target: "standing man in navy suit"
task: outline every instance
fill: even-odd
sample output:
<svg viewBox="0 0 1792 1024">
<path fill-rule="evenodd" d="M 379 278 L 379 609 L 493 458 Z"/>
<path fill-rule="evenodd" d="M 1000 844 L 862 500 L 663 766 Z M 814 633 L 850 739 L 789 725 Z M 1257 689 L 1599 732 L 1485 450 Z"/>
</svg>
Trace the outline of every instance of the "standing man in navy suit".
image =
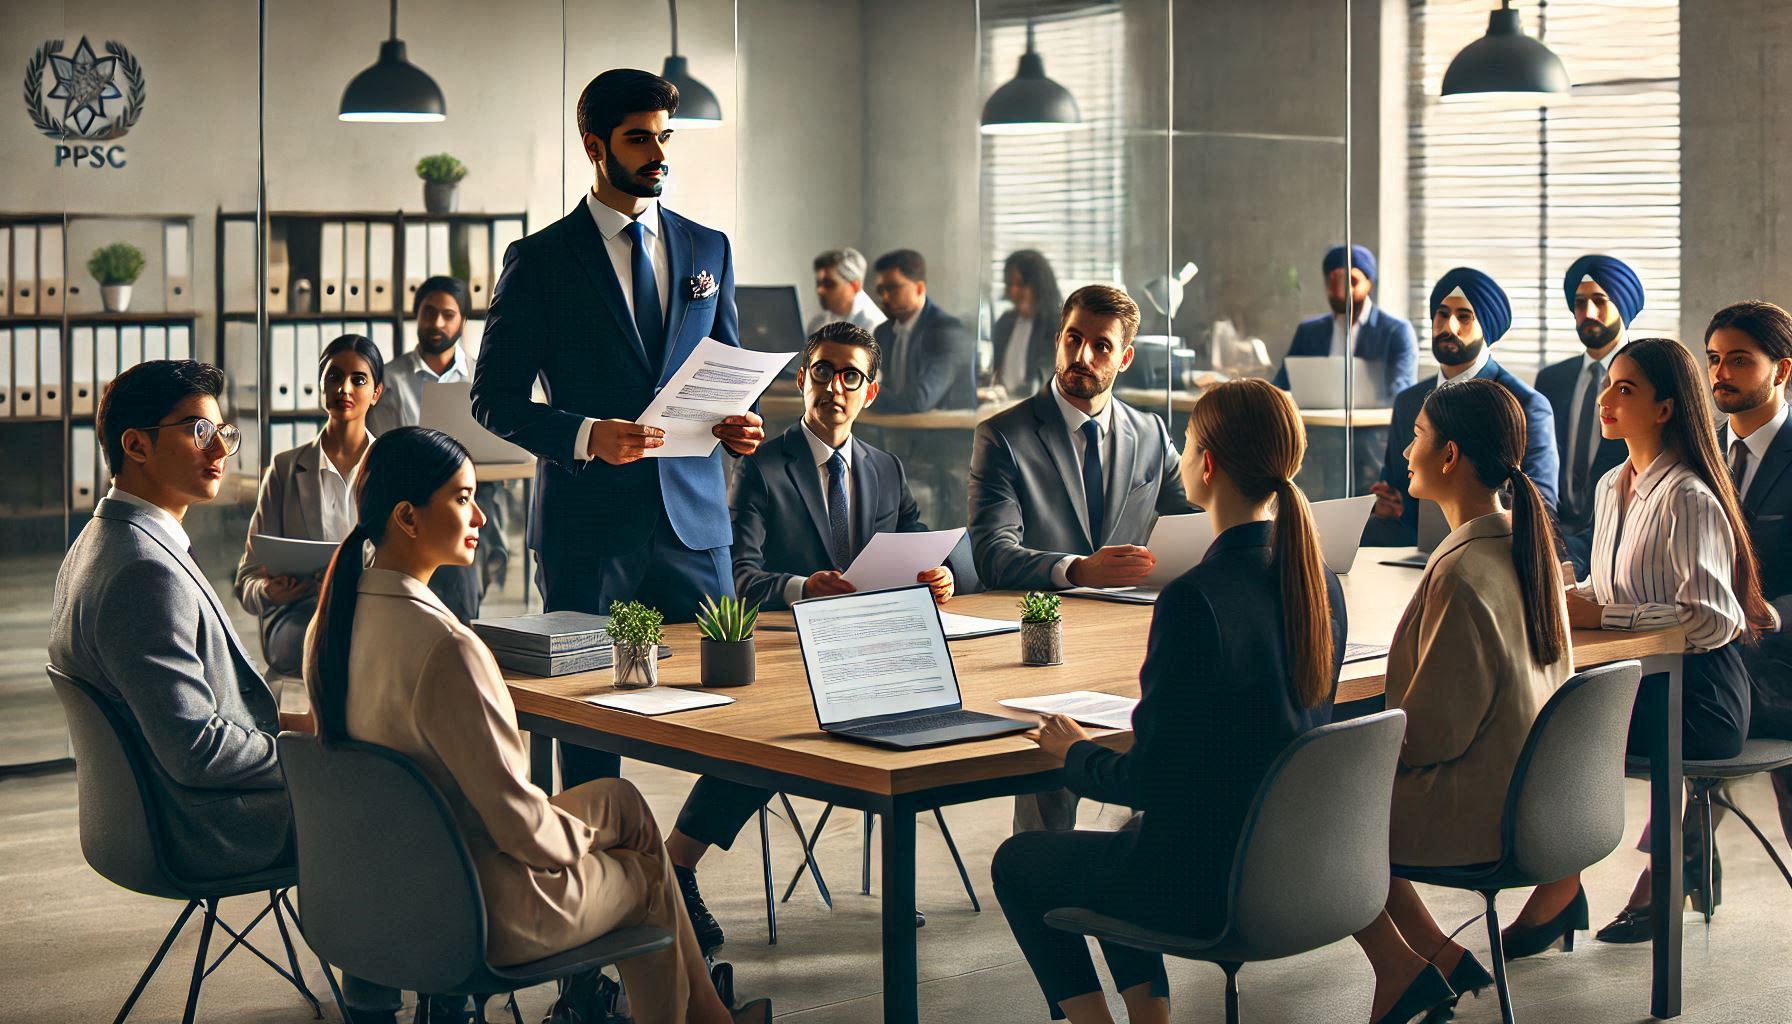
<svg viewBox="0 0 1792 1024">
<path fill-rule="evenodd" d="M 657 201 L 670 168 L 666 161 L 679 94 L 673 84 L 647 71 L 615 68 L 591 80 L 579 98 L 576 121 L 585 152 L 595 167 L 594 188 L 565 218 L 511 245 L 493 297 L 471 391 L 474 414 L 491 432 L 531 451 L 538 457 L 529 544 L 539 553 L 545 608 L 606 614 L 614 601 L 636 599 L 661 610 L 668 621 L 691 621 L 704 595 L 733 595 L 725 473 L 719 450 L 706 457 L 653 458 L 664 431 L 632 422 L 703 337 L 738 346 L 731 250 L 727 236 L 667 210 Z M 762 418 L 752 412 L 718 423 L 713 432 L 733 456 L 751 455 L 764 438 Z M 566 785 L 620 772 L 617 756 L 568 746 L 563 767 Z M 547 401 L 534 402 L 530 390 L 539 381 Z"/>
</svg>

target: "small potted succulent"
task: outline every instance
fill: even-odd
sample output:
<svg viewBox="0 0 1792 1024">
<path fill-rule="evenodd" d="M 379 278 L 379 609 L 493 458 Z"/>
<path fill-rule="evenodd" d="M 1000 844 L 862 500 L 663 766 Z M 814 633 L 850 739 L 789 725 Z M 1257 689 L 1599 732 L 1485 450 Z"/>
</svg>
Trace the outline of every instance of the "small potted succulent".
<svg viewBox="0 0 1792 1024">
<path fill-rule="evenodd" d="M 697 623 L 702 635 L 700 641 L 700 682 L 705 687 L 727 687 L 748 685 L 756 680 L 756 658 L 753 630 L 759 607 L 734 597 L 725 596 L 718 599 L 709 598 L 698 608 Z"/>
<path fill-rule="evenodd" d="M 96 250 L 87 263 L 88 272 L 100 283 L 105 311 L 124 312 L 129 306 L 133 284 L 144 268 L 145 260 L 141 250 L 128 242 L 116 242 Z"/>
<path fill-rule="evenodd" d="M 422 157 L 416 166 L 416 172 L 425 184 L 424 195 L 426 211 L 430 213 L 451 213 L 457 209 L 457 185 L 469 172 L 466 166 L 451 154 L 441 153 Z"/>
<path fill-rule="evenodd" d="M 635 601 L 619 602 L 612 603 L 607 631 L 613 642 L 613 682 L 618 689 L 650 688 L 658 684 L 658 649 L 663 639 L 663 617 L 660 611 Z"/>
<path fill-rule="evenodd" d="M 1019 603 L 1021 611 L 1021 636 L 1022 664 L 1027 665 L 1057 665 L 1062 663 L 1062 631 L 1061 598 L 1057 594 L 1034 591 L 1026 594 Z"/>
</svg>

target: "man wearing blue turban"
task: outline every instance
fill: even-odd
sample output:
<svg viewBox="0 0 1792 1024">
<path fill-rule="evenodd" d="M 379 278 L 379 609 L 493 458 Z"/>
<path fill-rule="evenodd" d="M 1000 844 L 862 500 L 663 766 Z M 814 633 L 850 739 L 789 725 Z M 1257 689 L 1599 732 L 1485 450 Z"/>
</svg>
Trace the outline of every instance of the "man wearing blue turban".
<svg viewBox="0 0 1792 1024">
<path fill-rule="evenodd" d="M 1404 547 L 1417 543 L 1418 508 L 1409 491 L 1408 463 L 1403 453 L 1413 440 L 1415 420 L 1426 398 L 1434 389 L 1472 378 L 1493 380 L 1510 390 L 1526 413 L 1527 447 L 1522 466 L 1553 513 L 1556 503 L 1557 460 L 1553 413 L 1547 400 L 1492 359 L 1490 349 L 1508 330 L 1512 316 L 1509 300 L 1498 284 L 1479 270 L 1458 267 L 1445 273 L 1433 288 L 1429 303 L 1432 316 L 1432 353 L 1440 368 L 1439 373 L 1410 387 L 1395 398 L 1382 478 L 1370 489 L 1378 498 L 1362 542 L 1369 545 Z"/>
<path fill-rule="evenodd" d="M 1635 271 L 1619 259 L 1590 253 L 1574 261 L 1564 275 L 1563 292 L 1586 352 L 1546 367 L 1538 373 L 1536 387 L 1553 406 L 1560 471 L 1558 487 L 1558 531 L 1579 576 L 1587 575 L 1592 540 L 1595 484 L 1604 474 L 1625 460 L 1627 451 L 1622 441 L 1602 438 L 1596 420 L 1597 397 L 1603 387 L 1614 357 L 1627 341 L 1627 330 L 1644 307 L 1645 292 Z"/>
</svg>

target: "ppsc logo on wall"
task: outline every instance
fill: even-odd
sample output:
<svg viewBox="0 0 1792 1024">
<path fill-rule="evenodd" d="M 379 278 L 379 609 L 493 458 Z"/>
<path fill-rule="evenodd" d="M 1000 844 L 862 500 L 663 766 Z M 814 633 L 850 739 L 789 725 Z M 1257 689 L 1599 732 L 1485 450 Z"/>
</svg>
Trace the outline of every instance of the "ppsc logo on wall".
<svg viewBox="0 0 1792 1024">
<path fill-rule="evenodd" d="M 63 55 L 63 40 L 46 41 L 28 62 L 24 78 L 24 102 L 37 130 L 56 142 L 53 159 L 57 167 L 122 168 L 127 164 L 124 146 L 109 143 L 124 136 L 139 120 L 146 100 L 145 76 L 137 59 L 117 41 L 105 42 L 106 57 L 99 57 L 84 36 L 71 55 Z M 52 112 L 55 101 L 62 103 L 60 115 Z"/>
</svg>

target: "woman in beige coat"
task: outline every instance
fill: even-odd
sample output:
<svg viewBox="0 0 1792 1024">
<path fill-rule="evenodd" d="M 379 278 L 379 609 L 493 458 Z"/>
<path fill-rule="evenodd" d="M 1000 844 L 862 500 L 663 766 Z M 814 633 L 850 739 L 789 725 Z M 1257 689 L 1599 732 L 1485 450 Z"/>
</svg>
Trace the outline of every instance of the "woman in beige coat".
<svg viewBox="0 0 1792 1024">
<path fill-rule="evenodd" d="M 489 955 L 500 966 L 532 961 L 584 944 L 622 926 L 647 924 L 666 928 L 676 935 L 671 949 L 619 963 L 634 1019 L 643 1022 L 770 1020 L 770 1002 L 761 1000 L 733 1018 L 716 993 L 689 923 L 651 810 L 632 784 L 616 778 L 595 781 L 549 797 L 527 780 L 527 759 L 509 694 L 490 651 L 424 585 L 437 566 L 470 564 L 484 517 L 474 502 L 474 468 L 459 443 L 436 431 L 406 426 L 380 437 L 368 454 L 358 488 L 359 521 L 331 565 L 309 641 L 305 678 L 325 744 L 345 738 L 380 744 L 412 758 L 445 794 L 471 851 L 487 907 Z M 587 1000 L 595 979 L 588 977 L 571 984 L 561 1002 L 591 1021 Z M 360 556 L 365 542 L 374 544 L 373 564 L 363 570 Z"/>
<path fill-rule="evenodd" d="M 1452 530 L 1435 549 L 1392 641 L 1386 673 L 1386 705 L 1406 711 L 1408 720 L 1393 793 L 1390 856 L 1397 865 L 1452 866 L 1496 861 L 1501 853 L 1500 827 L 1507 787 L 1533 722 L 1556 688 L 1572 674 L 1566 607 L 1548 512 L 1536 487 L 1521 468 L 1527 437 L 1523 410 L 1505 387 L 1491 381 L 1469 380 L 1440 387 L 1425 400 L 1407 451 L 1414 496 L 1437 502 Z M 1475 958 L 1441 931 L 1409 881 L 1393 878 L 1385 913 L 1358 937 L 1382 984 L 1400 984 L 1418 962 L 1428 961 L 1446 979 L 1455 997 L 1487 987 L 1494 980 Z M 1501 511 L 1499 493 L 1510 484 L 1515 499 L 1512 513 Z"/>
</svg>

